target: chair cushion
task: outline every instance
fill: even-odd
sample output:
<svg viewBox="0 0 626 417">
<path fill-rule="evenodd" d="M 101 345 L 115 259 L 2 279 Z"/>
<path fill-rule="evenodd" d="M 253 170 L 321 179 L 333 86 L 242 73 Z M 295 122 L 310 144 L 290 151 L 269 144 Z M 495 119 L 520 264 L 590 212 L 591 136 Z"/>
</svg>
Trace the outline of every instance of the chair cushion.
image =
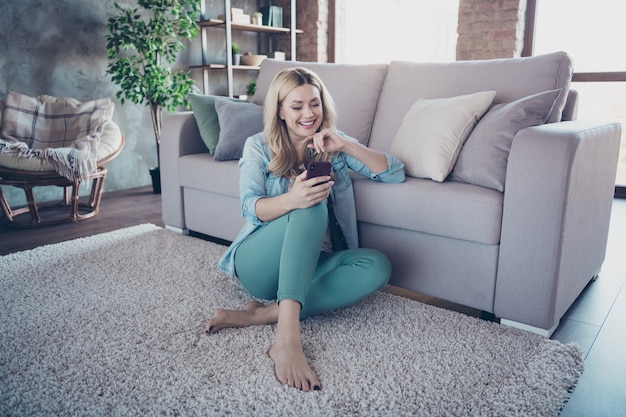
<svg viewBox="0 0 626 417">
<path fill-rule="evenodd" d="M 55 168 L 51 163 L 46 160 L 36 156 L 30 158 L 20 157 L 17 152 L 5 153 L 0 153 L 0 167 L 18 170 L 37 172 L 48 172 L 52 173 L 56 172 Z M 118 125 L 114 121 L 110 121 L 104 125 L 97 151 L 97 156 L 98 166 L 105 162 L 123 146 L 123 135 Z"/>
<path fill-rule="evenodd" d="M 78 143 L 95 138 L 99 136 L 105 123 L 111 120 L 114 109 L 114 105 L 109 98 L 94 100 L 82 103 L 74 99 L 57 99 L 46 95 L 43 100 L 14 92 L 9 92 L 5 98 L 2 121 L 2 139 L 9 141 L 22 142 L 30 149 L 42 149 L 76 147 Z"/>
<path fill-rule="evenodd" d="M 0 152 L 0 167 L 23 171 L 40 172 L 48 172 L 52 173 L 56 172 L 55 165 L 49 161 L 36 155 L 26 158 L 19 156 L 19 152 Z M 98 146 L 96 159 L 98 166 L 104 161 L 106 161 L 120 149 L 123 145 L 123 138 L 122 133 L 118 125 L 114 122 L 110 120 L 103 123 Z M 67 103 L 73 106 L 78 106 L 82 102 L 70 97 L 59 98 L 46 95 L 39 95 L 34 98 L 41 103 Z M 4 101 L 0 101 L 0 113 L 4 114 L 5 105 Z M 113 110 L 113 105 L 111 102 L 111 114 Z"/>
</svg>

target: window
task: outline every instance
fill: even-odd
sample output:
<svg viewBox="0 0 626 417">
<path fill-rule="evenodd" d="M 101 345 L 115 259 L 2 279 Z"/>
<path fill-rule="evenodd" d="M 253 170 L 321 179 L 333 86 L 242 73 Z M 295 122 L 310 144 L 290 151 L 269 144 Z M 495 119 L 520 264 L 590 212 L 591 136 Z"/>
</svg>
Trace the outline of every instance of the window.
<svg viewBox="0 0 626 417">
<path fill-rule="evenodd" d="M 530 30 L 531 36 L 527 37 L 526 54 L 539 54 L 561 50 L 568 52 L 574 60 L 574 72 L 572 88 L 578 91 L 580 95 L 578 119 L 620 122 L 626 129 L 626 58 L 621 43 L 626 37 L 626 26 L 622 23 L 626 12 L 626 3 L 621 0 L 596 0 L 592 2 L 573 2 L 569 0 L 528 0 L 529 14 L 527 34 Z M 626 181 L 626 133 L 623 129 L 616 186 L 616 195 L 624 196 Z"/>
<path fill-rule="evenodd" d="M 339 63 L 361 64 L 374 63 L 386 63 L 392 60 L 425 61 L 454 61 L 456 56 L 457 25 L 459 0 L 389 0 L 384 2 L 371 0 L 337 0 L 338 4 L 337 47 L 335 61 Z"/>
</svg>

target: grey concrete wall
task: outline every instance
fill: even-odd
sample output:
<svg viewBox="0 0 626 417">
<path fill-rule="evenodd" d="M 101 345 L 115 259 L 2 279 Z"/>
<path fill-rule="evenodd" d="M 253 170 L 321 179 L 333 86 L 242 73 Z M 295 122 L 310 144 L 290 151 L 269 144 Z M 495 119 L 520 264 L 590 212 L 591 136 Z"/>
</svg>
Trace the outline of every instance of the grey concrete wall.
<svg viewBox="0 0 626 417">
<path fill-rule="evenodd" d="M 147 106 L 127 103 L 122 106 L 115 98 L 117 87 L 105 72 L 108 63 L 106 53 L 107 19 L 114 14 L 113 0 L 0 0 L 0 98 L 4 98 L 8 90 L 34 96 L 44 94 L 60 97 L 73 97 L 83 101 L 106 97 L 114 99 L 116 106 L 114 121 L 118 123 L 125 135 L 126 145 L 121 154 L 108 165 L 109 172 L 104 191 L 132 188 L 151 184 L 148 169 L 156 164 L 156 149 L 150 116 Z M 2 187 L 11 204 L 23 204 L 22 191 L 11 187 Z M 61 194 L 57 187 L 40 187 L 37 197 L 43 201 Z M 190 57 L 187 50 L 179 58 L 176 68 L 188 68 Z M 136 4 L 134 0 L 117 0 L 122 6 Z"/>
</svg>

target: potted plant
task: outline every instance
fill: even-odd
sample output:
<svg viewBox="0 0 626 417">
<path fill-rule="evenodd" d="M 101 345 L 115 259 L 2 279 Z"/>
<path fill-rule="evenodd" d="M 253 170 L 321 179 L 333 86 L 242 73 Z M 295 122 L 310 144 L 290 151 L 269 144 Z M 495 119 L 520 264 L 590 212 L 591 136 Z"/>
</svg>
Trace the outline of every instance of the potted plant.
<svg viewBox="0 0 626 417">
<path fill-rule="evenodd" d="M 256 91 L 256 82 L 257 81 L 253 80 L 251 81 L 250 81 L 247 87 L 246 94 L 246 95 L 250 97 L 254 96 L 254 95 Z"/>
<path fill-rule="evenodd" d="M 240 49 L 239 45 L 235 42 L 232 42 L 231 48 L 232 54 L 232 64 L 235 65 L 240 65 L 240 61 L 241 57 L 240 53 Z"/>
<path fill-rule="evenodd" d="M 252 13 L 251 18 L 253 26 L 254 25 L 263 25 L 263 23 L 262 19 L 263 15 L 262 13 L 257 11 L 257 12 Z"/>
<path fill-rule="evenodd" d="M 157 166 L 151 169 L 154 191 L 160 194 L 160 141 L 163 107 L 172 112 L 179 106 L 189 106 L 187 95 L 195 90 L 194 83 L 189 72 L 172 72 L 169 65 L 176 61 L 177 53 L 186 47 L 182 40 L 195 38 L 199 30 L 196 21 L 200 12 L 200 0 L 137 0 L 138 5 L 142 8 L 125 8 L 116 3 L 114 5 L 117 15 L 109 18 L 107 26 L 110 33 L 106 36 L 109 63 L 106 72 L 120 88 L 116 95 L 123 105 L 127 99 L 136 104 L 144 103 L 149 107 L 155 135 L 157 155 Z"/>
</svg>

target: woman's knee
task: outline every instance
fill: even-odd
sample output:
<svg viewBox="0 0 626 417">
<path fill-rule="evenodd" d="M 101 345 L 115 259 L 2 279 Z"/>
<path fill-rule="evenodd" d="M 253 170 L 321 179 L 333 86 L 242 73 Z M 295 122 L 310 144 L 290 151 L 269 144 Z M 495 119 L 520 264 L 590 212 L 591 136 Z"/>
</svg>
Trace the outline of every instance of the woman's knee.
<svg viewBox="0 0 626 417">
<path fill-rule="evenodd" d="M 359 274 L 362 280 L 369 282 L 372 289 L 377 290 L 383 288 L 389 281 L 391 274 L 392 267 L 389 258 L 383 253 L 375 249 L 361 248 L 346 251 L 346 254 L 351 258 L 349 262 L 359 268 Z"/>
<path fill-rule="evenodd" d="M 322 202 L 319 203 L 307 208 L 294 210 L 290 213 L 291 219 L 302 219 L 308 222 L 324 224 L 328 224 L 328 210 L 326 204 Z"/>
<path fill-rule="evenodd" d="M 367 256 L 371 259 L 372 267 L 372 272 L 379 288 L 383 288 L 388 283 L 391 276 L 392 266 L 390 261 L 388 257 L 383 253 L 377 250 L 373 249 L 365 249 L 368 254 Z"/>
</svg>

